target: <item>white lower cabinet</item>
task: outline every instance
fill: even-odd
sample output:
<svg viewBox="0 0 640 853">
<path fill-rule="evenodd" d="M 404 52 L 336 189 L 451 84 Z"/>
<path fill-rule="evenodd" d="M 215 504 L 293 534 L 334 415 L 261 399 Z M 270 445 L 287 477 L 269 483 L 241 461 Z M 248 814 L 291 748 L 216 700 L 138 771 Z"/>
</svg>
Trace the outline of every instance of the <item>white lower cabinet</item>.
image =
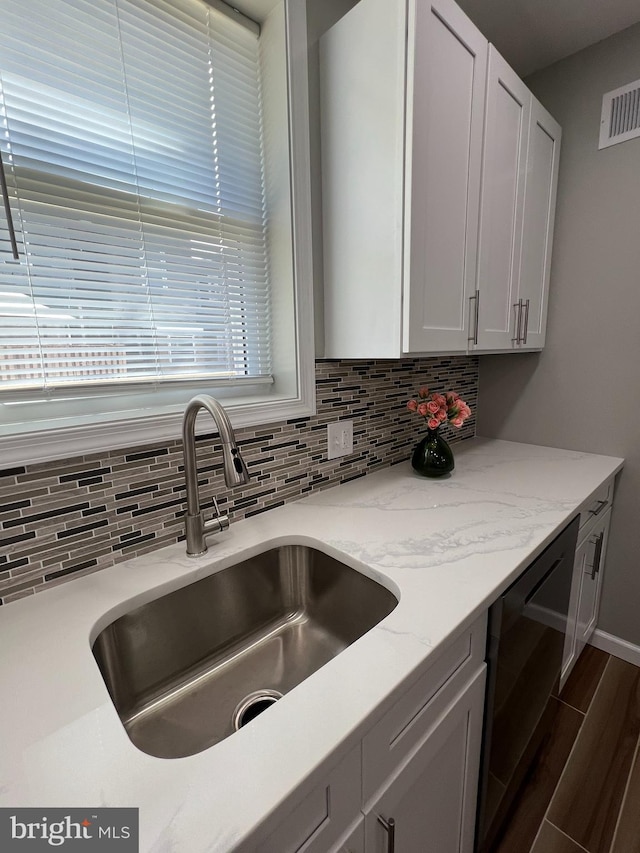
<svg viewBox="0 0 640 853">
<path fill-rule="evenodd" d="M 583 543 L 577 556 L 577 561 L 580 571 L 580 594 L 578 604 L 576 627 L 575 653 L 577 658 L 595 629 L 597 622 L 601 593 L 604 561 L 610 525 L 611 511 L 610 509 L 595 526 Z"/>
<path fill-rule="evenodd" d="M 251 849 L 259 853 L 322 853 L 352 849 L 352 853 L 363 853 L 363 848 L 357 846 L 358 826 L 360 822 L 361 786 L 361 748 L 359 743 L 335 766 L 328 772 L 320 784 L 316 784 L 307 792 L 300 792 L 300 796 L 293 808 L 264 839 Z M 351 835 L 351 840 L 344 846 L 344 840 Z M 358 830 L 362 836 L 362 827 Z"/>
<path fill-rule="evenodd" d="M 322 780 L 297 793 L 296 802 L 289 804 L 282 818 L 273 822 L 257 844 L 247 849 L 261 853 L 384 853 L 394 850 L 390 833 L 395 821 L 395 853 L 472 853 L 480 756 L 486 665 L 483 661 L 486 641 L 486 615 L 439 653 L 434 661 L 399 689 L 394 701 L 386 702 L 362 739 L 329 769 Z"/>
<path fill-rule="evenodd" d="M 613 482 L 608 482 L 599 493 L 581 513 L 581 523 L 575 557 L 560 688 L 564 686 L 577 660 L 596 627 L 602 588 L 602 582 L 611 516 L 611 503 L 613 491 Z"/>
<path fill-rule="evenodd" d="M 388 785 L 365 814 L 365 853 L 458 853 L 470 853 L 473 849 L 485 681 L 485 671 L 483 667 L 433 727 L 404 767 L 390 780 Z"/>
</svg>

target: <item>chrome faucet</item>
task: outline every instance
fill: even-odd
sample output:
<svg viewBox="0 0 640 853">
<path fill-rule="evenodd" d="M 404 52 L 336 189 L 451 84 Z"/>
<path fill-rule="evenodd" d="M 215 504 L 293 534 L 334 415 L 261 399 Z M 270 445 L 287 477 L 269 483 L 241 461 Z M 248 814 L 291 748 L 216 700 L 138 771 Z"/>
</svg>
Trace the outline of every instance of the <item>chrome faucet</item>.
<svg viewBox="0 0 640 853">
<path fill-rule="evenodd" d="M 200 507 L 195 439 L 195 423 L 198 412 L 202 409 L 206 409 L 214 420 L 222 442 L 224 474 L 226 485 L 230 487 L 247 483 L 249 479 L 247 468 L 236 443 L 234 432 L 226 412 L 220 403 L 209 395 L 199 395 L 190 400 L 185 410 L 182 430 L 187 502 L 187 511 L 185 515 L 185 527 L 187 550 L 188 556 L 198 556 L 207 552 L 206 537 L 229 528 L 229 515 L 220 515 L 216 499 L 214 497 L 215 516 L 205 521 L 203 512 Z"/>
</svg>

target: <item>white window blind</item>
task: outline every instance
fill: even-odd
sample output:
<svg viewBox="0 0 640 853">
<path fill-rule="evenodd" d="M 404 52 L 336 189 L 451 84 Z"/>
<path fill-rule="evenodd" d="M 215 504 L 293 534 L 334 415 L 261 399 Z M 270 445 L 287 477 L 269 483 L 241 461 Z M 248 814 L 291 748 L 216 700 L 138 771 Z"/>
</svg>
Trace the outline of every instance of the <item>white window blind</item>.
<svg viewBox="0 0 640 853">
<path fill-rule="evenodd" d="M 261 132 L 261 110 L 257 31 L 200 0 L 0 0 L 2 35 L 0 42 L 0 144 L 21 260 L 12 260 L 4 215 L 0 207 L 0 392 L 110 385 L 206 379 L 208 383 L 269 376 L 270 319 Z"/>
</svg>

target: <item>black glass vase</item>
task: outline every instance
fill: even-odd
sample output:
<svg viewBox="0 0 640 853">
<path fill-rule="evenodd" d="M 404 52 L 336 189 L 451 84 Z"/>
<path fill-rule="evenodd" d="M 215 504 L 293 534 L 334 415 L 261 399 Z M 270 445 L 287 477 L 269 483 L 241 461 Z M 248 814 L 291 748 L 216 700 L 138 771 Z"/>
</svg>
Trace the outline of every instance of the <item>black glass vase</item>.
<svg viewBox="0 0 640 853">
<path fill-rule="evenodd" d="M 439 477 L 450 473 L 454 468 L 454 459 L 452 451 L 448 443 L 440 434 L 438 429 L 427 429 L 427 434 L 417 445 L 412 455 L 411 464 L 415 471 L 423 476 L 430 477 Z"/>
</svg>

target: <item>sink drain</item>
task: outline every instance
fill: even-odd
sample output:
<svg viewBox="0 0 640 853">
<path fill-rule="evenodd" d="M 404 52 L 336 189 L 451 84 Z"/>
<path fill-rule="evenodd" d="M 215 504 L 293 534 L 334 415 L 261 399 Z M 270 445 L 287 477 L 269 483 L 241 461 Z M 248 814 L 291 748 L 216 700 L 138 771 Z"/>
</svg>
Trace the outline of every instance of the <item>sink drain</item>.
<svg viewBox="0 0 640 853">
<path fill-rule="evenodd" d="M 254 692 L 245 697 L 238 705 L 235 710 L 233 716 L 233 725 L 234 731 L 237 731 L 256 717 L 280 699 L 283 694 L 277 691 L 268 689 L 262 689 Z"/>
</svg>

